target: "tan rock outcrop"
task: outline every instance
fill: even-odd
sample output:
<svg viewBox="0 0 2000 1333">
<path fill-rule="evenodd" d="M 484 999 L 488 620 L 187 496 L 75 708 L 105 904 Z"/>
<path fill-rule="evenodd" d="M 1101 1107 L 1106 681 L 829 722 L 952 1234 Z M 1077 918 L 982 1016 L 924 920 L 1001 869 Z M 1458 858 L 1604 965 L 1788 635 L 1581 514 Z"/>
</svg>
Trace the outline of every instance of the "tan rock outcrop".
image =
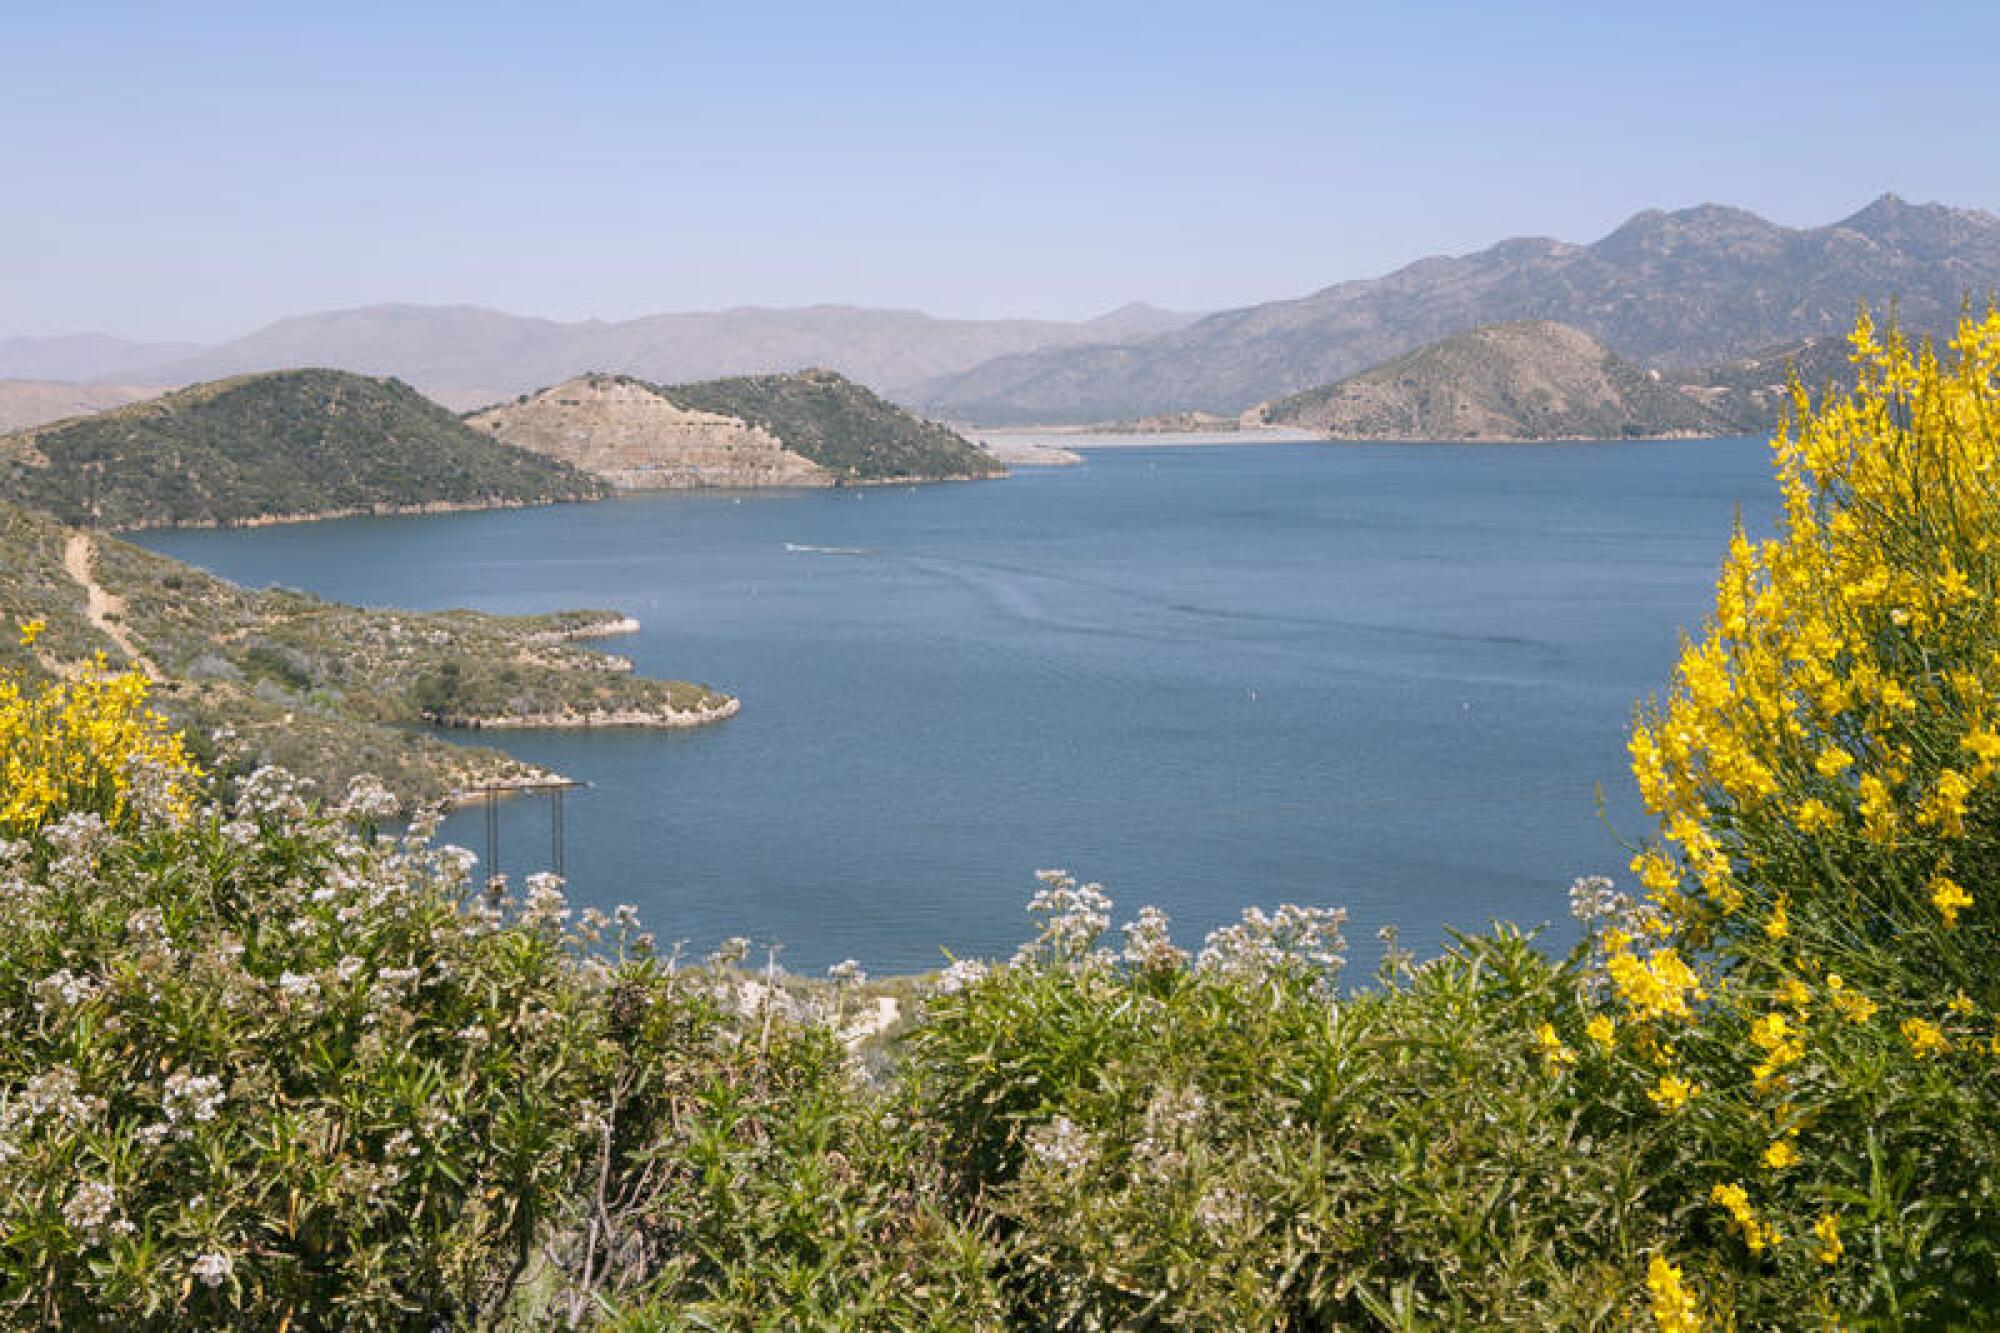
<svg viewBox="0 0 2000 1333">
<path fill-rule="evenodd" d="M 490 407 L 467 418 L 468 425 L 507 443 L 566 461 L 601 477 L 620 490 L 820 486 L 833 485 L 834 477 L 814 462 L 788 450 L 773 434 L 738 418 L 681 408 L 642 382 L 618 376 L 585 374 L 518 401 Z"/>
</svg>

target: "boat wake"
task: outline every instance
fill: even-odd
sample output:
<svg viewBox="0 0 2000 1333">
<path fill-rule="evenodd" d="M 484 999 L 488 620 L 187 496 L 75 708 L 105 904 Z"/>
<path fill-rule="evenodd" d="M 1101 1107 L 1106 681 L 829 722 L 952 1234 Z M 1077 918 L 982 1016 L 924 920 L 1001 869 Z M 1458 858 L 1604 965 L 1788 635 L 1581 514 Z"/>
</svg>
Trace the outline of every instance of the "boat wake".
<svg viewBox="0 0 2000 1333">
<path fill-rule="evenodd" d="M 864 556 L 870 554 L 868 550 L 861 548 L 816 545 L 785 542 L 784 549 L 789 552 L 849 556 Z"/>
</svg>

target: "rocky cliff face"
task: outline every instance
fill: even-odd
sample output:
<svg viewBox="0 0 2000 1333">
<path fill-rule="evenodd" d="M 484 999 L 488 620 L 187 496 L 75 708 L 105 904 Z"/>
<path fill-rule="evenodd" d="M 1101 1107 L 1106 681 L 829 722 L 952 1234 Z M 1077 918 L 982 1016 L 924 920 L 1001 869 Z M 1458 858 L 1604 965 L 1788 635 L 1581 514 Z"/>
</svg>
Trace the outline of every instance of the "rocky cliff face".
<svg viewBox="0 0 2000 1333">
<path fill-rule="evenodd" d="M 562 460 L 603 478 L 620 490 L 831 485 L 833 474 L 789 449 L 773 434 L 740 418 L 680 407 L 649 385 L 626 377 L 594 374 L 574 378 L 525 398 L 474 413 L 466 419 L 473 428 L 507 443 Z"/>
</svg>

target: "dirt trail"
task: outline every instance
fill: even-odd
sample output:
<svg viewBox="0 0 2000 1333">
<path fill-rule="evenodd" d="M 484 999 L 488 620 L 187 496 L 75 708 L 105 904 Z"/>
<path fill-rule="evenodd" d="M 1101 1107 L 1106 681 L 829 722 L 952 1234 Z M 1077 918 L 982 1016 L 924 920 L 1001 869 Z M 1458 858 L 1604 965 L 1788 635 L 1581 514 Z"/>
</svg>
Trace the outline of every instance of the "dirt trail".
<svg viewBox="0 0 2000 1333">
<path fill-rule="evenodd" d="M 149 677 L 156 680 L 160 678 L 157 668 L 145 657 L 115 618 L 123 613 L 124 601 L 109 592 L 95 581 L 93 570 L 96 543 L 88 532 L 71 533 L 66 544 L 64 558 L 66 572 L 86 593 L 86 616 L 95 627 L 111 639 L 128 660 L 135 664 Z"/>
</svg>

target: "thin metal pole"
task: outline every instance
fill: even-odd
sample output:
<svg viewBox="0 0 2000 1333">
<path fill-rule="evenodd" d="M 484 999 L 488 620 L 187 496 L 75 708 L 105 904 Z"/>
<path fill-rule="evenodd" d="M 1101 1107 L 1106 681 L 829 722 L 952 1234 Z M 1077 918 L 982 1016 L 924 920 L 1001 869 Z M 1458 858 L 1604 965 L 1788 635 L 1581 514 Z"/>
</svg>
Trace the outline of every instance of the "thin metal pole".
<svg viewBox="0 0 2000 1333">
<path fill-rule="evenodd" d="M 551 790 L 551 851 L 553 872 L 560 877 L 565 875 L 565 855 L 564 790 L 558 787 Z"/>
</svg>

